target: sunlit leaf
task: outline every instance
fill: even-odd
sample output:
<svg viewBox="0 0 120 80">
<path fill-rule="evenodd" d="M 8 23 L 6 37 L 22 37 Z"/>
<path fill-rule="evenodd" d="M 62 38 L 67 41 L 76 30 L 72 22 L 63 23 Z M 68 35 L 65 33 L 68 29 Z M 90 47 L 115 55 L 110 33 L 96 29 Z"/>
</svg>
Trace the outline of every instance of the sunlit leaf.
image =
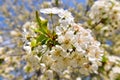
<svg viewBox="0 0 120 80">
<path fill-rule="evenodd" d="M 37 11 L 36 12 L 36 20 L 39 26 L 39 31 L 40 31 L 45 34 L 47 34 L 49 30 L 48 31 L 47 25 L 48 21 L 46 20 L 41 20 L 39 17 L 39 15 Z"/>
<path fill-rule="evenodd" d="M 33 39 L 31 42 L 31 47 L 35 47 L 37 43 L 36 39 Z"/>
<path fill-rule="evenodd" d="M 105 55 L 102 57 L 102 62 L 106 62 L 108 59 Z"/>
</svg>

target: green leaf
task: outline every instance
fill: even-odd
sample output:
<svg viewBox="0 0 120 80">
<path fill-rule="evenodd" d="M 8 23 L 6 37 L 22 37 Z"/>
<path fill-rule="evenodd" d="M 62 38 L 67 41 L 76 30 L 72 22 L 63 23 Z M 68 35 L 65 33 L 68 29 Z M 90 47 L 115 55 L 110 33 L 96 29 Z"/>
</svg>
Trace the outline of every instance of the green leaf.
<svg viewBox="0 0 120 80">
<path fill-rule="evenodd" d="M 35 32 L 39 33 L 43 33 L 37 28 L 35 29 L 32 28 Z"/>
<path fill-rule="evenodd" d="M 36 11 L 36 20 L 39 26 L 39 29 L 42 33 L 47 34 L 49 30 L 48 31 L 47 25 L 48 21 L 46 20 L 41 20 L 39 17 L 38 11 Z"/>
<path fill-rule="evenodd" d="M 41 27 L 41 21 L 39 17 L 38 11 L 36 11 L 36 20 L 39 26 Z"/>
<path fill-rule="evenodd" d="M 36 32 L 40 33 L 41 34 L 37 37 L 36 41 L 37 39 L 37 43 L 40 43 L 41 45 L 45 44 L 49 47 L 51 47 L 59 43 L 56 41 L 57 36 L 55 32 L 51 33 L 51 32 L 48 28 L 47 26 L 48 22 L 47 20 L 41 20 L 39 17 L 39 15 L 37 11 L 36 12 L 36 20 L 39 26 L 39 28 L 33 30 Z M 33 41 L 33 46 L 35 46 L 34 43 Z"/>
<path fill-rule="evenodd" d="M 47 44 L 46 43 L 48 39 L 49 38 L 45 38 L 41 41 L 41 45 Z"/>
<path fill-rule="evenodd" d="M 42 20 L 41 22 L 41 26 L 45 28 L 46 29 L 47 29 L 47 25 L 48 21 L 46 20 Z"/>
<path fill-rule="evenodd" d="M 34 38 L 31 42 L 31 47 L 35 47 L 37 43 L 37 42 Z"/>
<path fill-rule="evenodd" d="M 50 37 L 46 37 L 46 35 L 42 34 L 37 38 L 37 43 L 40 42 L 42 44 L 40 45 L 46 44 L 46 43 L 49 38 Z"/>
<path fill-rule="evenodd" d="M 106 55 L 102 56 L 102 62 L 105 62 L 109 59 L 105 56 Z"/>
<path fill-rule="evenodd" d="M 40 34 L 37 38 L 37 42 L 41 42 L 43 39 L 47 38 L 44 34 Z"/>
<path fill-rule="evenodd" d="M 46 20 L 42 20 L 41 23 L 41 27 L 44 33 L 48 33 L 48 31 L 49 31 L 47 27 L 48 21 Z"/>
</svg>

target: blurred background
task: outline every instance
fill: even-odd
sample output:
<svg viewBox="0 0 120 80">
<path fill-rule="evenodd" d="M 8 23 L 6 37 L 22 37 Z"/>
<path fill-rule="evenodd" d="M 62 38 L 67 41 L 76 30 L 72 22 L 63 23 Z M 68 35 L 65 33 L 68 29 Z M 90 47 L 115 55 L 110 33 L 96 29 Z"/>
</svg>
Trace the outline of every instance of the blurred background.
<svg viewBox="0 0 120 80">
<path fill-rule="evenodd" d="M 88 17 L 89 11 L 94 2 L 94 1 L 98 1 L 96 0 L 0 0 L 0 80 L 36 80 L 37 78 L 40 74 L 39 70 L 32 70 L 34 69 L 30 67 L 32 66 L 28 66 L 28 62 L 26 62 L 25 57 L 26 59 L 26 54 L 23 48 L 24 41 L 23 40 L 23 26 L 26 22 L 30 21 L 35 21 L 35 12 L 38 11 L 38 12 L 41 10 L 39 9 L 55 7 L 66 9 L 70 11 L 74 17 L 76 23 L 82 23 L 83 27 L 91 29 L 94 37 L 100 42 L 101 42 L 101 47 L 105 49 L 105 55 L 113 55 L 119 57 L 120 55 L 120 27 L 119 27 L 116 29 L 109 30 L 111 27 L 111 24 L 110 27 L 104 28 L 105 27 L 107 27 L 101 24 L 104 24 L 105 20 L 104 20 L 97 24 L 93 24 L 95 23 Z M 103 70 L 103 66 L 104 67 L 106 68 L 104 60 L 105 61 L 107 61 L 106 56 L 105 58 L 103 55 L 103 59 L 104 59 L 102 68 L 101 66 L 99 71 Z M 91 80 L 90 77 L 96 75 L 93 75 L 89 76 L 83 77 L 83 80 Z M 101 74 L 104 74 L 105 76 L 109 74 L 105 71 Z M 110 65 L 109 60 L 108 63 L 106 62 L 106 64 Z M 39 16 L 40 15 L 45 16 L 43 15 L 39 13 Z M 99 80 L 103 80 L 105 79 L 101 79 Z M 99 77 L 100 75 L 96 76 Z M 119 79 L 116 80 L 120 80 L 120 77 Z M 46 17 L 45 17 L 45 18 L 49 19 Z M 99 78 L 95 79 L 97 80 Z M 120 1 L 120 0 L 116 0 L 119 1 Z M 27 68 L 26 66 L 27 64 Z"/>
</svg>

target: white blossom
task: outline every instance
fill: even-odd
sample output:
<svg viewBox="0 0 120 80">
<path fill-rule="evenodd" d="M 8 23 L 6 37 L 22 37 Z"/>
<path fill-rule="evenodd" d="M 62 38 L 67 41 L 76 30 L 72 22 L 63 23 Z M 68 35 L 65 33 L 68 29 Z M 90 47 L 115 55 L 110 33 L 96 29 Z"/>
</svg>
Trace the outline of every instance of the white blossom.
<svg viewBox="0 0 120 80">
<path fill-rule="evenodd" d="M 115 29 L 119 27 L 120 25 L 120 21 L 119 23 L 120 19 L 120 3 L 118 1 L 114 0 L 99 0 L 95 2 L 91 8 L 89 15 L 89 16 L 92 21 L 92 22 L 97 23 L 103 22 L 101 23 L 104 24 L 106 26 L 108 26 L 108 30 L 111 30 L 112 27 L 114 29 L 115 27 Z M 111 24 L 110 25 L 110 26 L 107 25 Z"/>
<path fill-rule="evenodd" d="M 46 14 L 57 14 L 63 11 L 63 9 L 60 9 L 56 7 L 51 8 L 41 9 L 40 12 Z"/>
<path fill-rule="evenodd" d="M 23 47 L 24 50 L 30 54 L 31 52 L 30 42 L 26 42 Z"/>
<path fill-rule="evenodd" d="M 49 49 L 49 47 L 47 44 L 36 46 L 32 51 L 30 45 L 30 43 L 28 46 L 24 46 L 25 49 L 30 53 L 34 52 L 34 58 L 41 61 L 41 63 L 45 64 L 46 67 L 49 66 L 49 70 L 50 69 L 56 72 L 60 75 L 62 75 L 64 71 L 68 70 L 69 67 L 74 68 L 72 69 L 79 68 L 80 71 L 78 71 L 82 74 L 88 75 L 90 73 L 97 73 L 98 68 L 100 65 L 102 59 L 102 55 L 103 51 L 100 47 L 100 42 L 96 41 L 92 35 L 92 31 L 88 29 L 83 28 L 82 25 L 83 24 L 78 24 L 74 22 L 74 19 L 71 13 L 67 10 L 60 9 L 56 8 L 49 8 L 47 9 L 41 9 L 40 12 L 47 14 L 57 14 L 60 18 L 58 21 L 60 25 L 56 26 L 56 27 L 55 31 L 57 36 L 55 40 L 59 43 L 57 44 L 56 44 Z M 26 41 L 30 42 L 34 35 L 39 36 L 35 32 L 31 30 L 31 28 L 37 28 L 37 27 L 36 23 L 32 22 L 34 23 L 30 23 L 30 29 L 27 28 L 25 28 L 24 32 L 28 33 L 30 37 L 30 39 L 27 39 L 25 36 Z M 42 56 L 38 56 L 38 58 L 36 54 L 40 54 L 38 53 L 42 53 Z M 49 28 L 49 25 L 48 26 Z"/>
</svg>

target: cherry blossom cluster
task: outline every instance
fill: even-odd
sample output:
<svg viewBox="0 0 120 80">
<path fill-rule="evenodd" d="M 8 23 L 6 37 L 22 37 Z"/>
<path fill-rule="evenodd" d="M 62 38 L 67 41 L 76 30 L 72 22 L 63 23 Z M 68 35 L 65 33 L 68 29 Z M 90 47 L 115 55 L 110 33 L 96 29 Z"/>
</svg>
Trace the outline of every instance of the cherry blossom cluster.
<svg viewBox="0 0 120 80">
<path fill-rule="evenodd" d="M 90 10 L 89 15 L 90 19 L 91 19 L 93 24 L 97 24 L 102 23 L 104 27 L 103 29 L 105 29 L 109 31 L 110 30 L 116 29 L 119 28 L 120 24 L 119 20 L 120 22 L 120 3 L 118 1 L 114 0 L 97 0 L 93 5 Z"/>
<path fill-rule="evenodd" d="M 49 8 L 47 9 L 41 9 L 40 11 L 41 13 L 50 14 L 54 14 L 58 15 L 60 19 L 58 20 L 59 24 L 60 25 L 55 26 L 55 27 L 54 31 L 57 37 L 54 39 L 57 43 L 50 48 L 49 47 L 49 46 L 45 44 L 41 45 L 38 45 L 33 48 L 31 47 L 33 38 L 35 40 L 36 38 L 39 34 L 34 31 L 38 26 L 38 24 L 34 22 L 28 22 L 23 26 L 24 34 L 24 39 L 25 43 L 23 47 L 29 55 L 27 59 L 29 60 L 34 67 L 41 66 L 41 64 L 44 64 L 47 68 L 56 72 L 59 74 L 62 74 L 63 72 L 71 67 L 72 69 L 78 68 L 81 74 L 83 74 L 87 75 L 90 73 L 97 73 L 98 68 L 101 64 L 102 57 L 103 53 L 103 51 L 100 47 L 100 42 L 96 41 L 92 34 L 91 30 L 83 28 L 82 25 L 83 24 L 76 23 L 74 22 L 74 18 L 71 13 L 67 10 L 60 9 L 56 8 Z M 37 54 L 41 53 L 41 56 Z M 52 33 L 52 30 L 51 31 Z"/>
</svg>

